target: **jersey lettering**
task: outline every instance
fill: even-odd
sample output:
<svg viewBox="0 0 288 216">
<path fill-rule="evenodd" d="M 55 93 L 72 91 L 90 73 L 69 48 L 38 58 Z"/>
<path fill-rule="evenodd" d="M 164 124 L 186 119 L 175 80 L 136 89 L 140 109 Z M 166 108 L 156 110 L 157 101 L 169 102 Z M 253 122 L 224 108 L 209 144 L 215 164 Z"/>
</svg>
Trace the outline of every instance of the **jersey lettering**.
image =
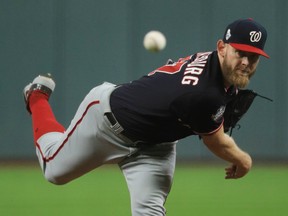
<svg viewBox="0 0 288 216">
<path fill-rule="evenodd" d="M 192 85 L 197 85 L 199 80 L 198 77 L 194 76 L 185 76 L 182 80 L 182 82 L 180 82 L 184 85 L 188 85 L 192 83 Z"/>
<path fill-rule="evenodd" d="M 148 76 L 152 76 L 156 73 L 160 73 L 173 74 L 180 72 L 183 67 L 183 66 L 187 64 L 187 68 L 186 66 L 184 73 L 184 76 L 181 82 L 184 85 L 197 85 L 199 81 L 199 75 L 201 75 L 207 62 L 207 60 L 209 56 L 212 52 L 205 52 L 203 53 L 198 53 L 194 61 L 188 64 L 187 63 L 187 61 L 193 56 L 189 56 L 185 58 L 179 59 L 179 61 L 173 63 L 169 63 L 149 73 Z"/>
<path fill-rule="evenodd" d="M 189 57 L 179 59 L 179 61 L 172 63 L 173 64 L 169 63 L 149 73 L 148 76 L 154 75 L 155 73 L 159 73 L 174 74 L 180 72 L 182 68 L 187 62 L 191 57 L 192 56 L 187 56 Z"/>
<path fill-rule="evenodd" d="M 194 61 L 188 64 L 184 72 L 184 76 L 181 83 L 184 85 L 197 85 L 199 81 L 199 77 L 198 76 L 202 73 L 207 62 L 207 60 L 211 52 L 206 52 L 204 53 L 198 53 L 197 56 Z"/>
</svg>

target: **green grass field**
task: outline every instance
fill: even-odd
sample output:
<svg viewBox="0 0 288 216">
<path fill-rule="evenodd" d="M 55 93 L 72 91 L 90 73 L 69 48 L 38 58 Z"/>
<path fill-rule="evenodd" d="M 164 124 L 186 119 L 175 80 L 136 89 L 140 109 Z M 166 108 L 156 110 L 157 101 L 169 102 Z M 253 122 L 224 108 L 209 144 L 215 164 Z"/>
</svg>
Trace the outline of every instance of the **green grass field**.
<svg viewBox="0 0 288 216">
<path fill-rule="evenodd" d="M 240 180 L 224 180 L 224 165 L 219 165 L 209 166 L 209 164 L 193 164 L 189 165 L 177 165 L 173 187 L 166 204 L 167 214 L 169 216 L 242 216 L 286 216 L 288 213 L 288 166 L 283 166 L 276 165 L 270 166 L 256 165 L 250 173 L 244 178 Z M 25 165 L 19 166 L 0 166 L 0 194 L 0 216 L 47 216 L 67 216 L 77 216 L 81 215 L 86 216 L 98 215 L 105 216 L 131 216 L 130 209 L 129 196 L 125 181 L 119 169 L 115 166 L 105 166 L 90 173 L 64 186 L 56 186 L 49 183 L 44 179 L 38 166 Z"/>
</svg>

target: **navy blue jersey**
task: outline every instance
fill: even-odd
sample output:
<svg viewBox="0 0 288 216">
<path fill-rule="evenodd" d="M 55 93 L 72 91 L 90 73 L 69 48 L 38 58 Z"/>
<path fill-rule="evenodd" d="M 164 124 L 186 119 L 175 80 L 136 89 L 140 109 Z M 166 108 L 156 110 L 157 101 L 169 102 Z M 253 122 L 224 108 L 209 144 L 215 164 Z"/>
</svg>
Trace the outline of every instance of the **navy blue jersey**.
<svg viewBox="0 0 288 216">
<path fill-rule="evenodd" d="M 112 111 L 116 118 L 127 134 L 134 139 L 153 143 L 175 141 L 190 135 L 213 133 L 219 129 L 223 122 L 223 114 L 225 110 L 225 106 L 232 96 L 234 91 L 227 91 L 224 87 L 222 74 L 216 50 L 212 52 L 199 53 L 180 59 L 176 62 L 170 62 L 135 81 L 121 85 L 112 93 L 110 101 Z"/>
</svg>

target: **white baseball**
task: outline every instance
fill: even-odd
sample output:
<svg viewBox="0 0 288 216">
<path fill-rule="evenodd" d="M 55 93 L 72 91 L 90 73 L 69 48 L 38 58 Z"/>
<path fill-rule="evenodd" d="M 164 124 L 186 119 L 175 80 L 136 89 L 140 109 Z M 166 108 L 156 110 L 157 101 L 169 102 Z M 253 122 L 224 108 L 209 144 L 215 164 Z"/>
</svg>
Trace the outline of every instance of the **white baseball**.
<svg viewBox="0 0 288 216">
<path fill-rule="evenodd" d="M 158 52 L 162 50 L 166 47 L 166 38 L 162 32 L 154 30 L 149 32 L 145 35 L 143 42 L 144 47 L 149 51 L 154 52 Z"/>
</svg>

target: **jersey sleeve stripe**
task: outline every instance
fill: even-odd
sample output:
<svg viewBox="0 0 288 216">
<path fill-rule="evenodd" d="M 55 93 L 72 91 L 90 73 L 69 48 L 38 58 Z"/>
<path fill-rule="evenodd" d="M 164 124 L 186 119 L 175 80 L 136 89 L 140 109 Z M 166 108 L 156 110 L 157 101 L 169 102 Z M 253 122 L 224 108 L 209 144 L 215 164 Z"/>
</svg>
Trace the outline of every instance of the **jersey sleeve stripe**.
<svg viewBox="0 0 288 216">
<path fill-rule="evenodd" d="M 224 121 L 222 121 L 222 122 L 219 126 L 219 127 L 214 130 L 210 132 L 204 132 L 200 133 L 196 131 L 192 131 L 196 134 L 199 135 L 210 135 L 215 133 L 220 130 L 220 129 L 223 125 Z"/>
</svg>

